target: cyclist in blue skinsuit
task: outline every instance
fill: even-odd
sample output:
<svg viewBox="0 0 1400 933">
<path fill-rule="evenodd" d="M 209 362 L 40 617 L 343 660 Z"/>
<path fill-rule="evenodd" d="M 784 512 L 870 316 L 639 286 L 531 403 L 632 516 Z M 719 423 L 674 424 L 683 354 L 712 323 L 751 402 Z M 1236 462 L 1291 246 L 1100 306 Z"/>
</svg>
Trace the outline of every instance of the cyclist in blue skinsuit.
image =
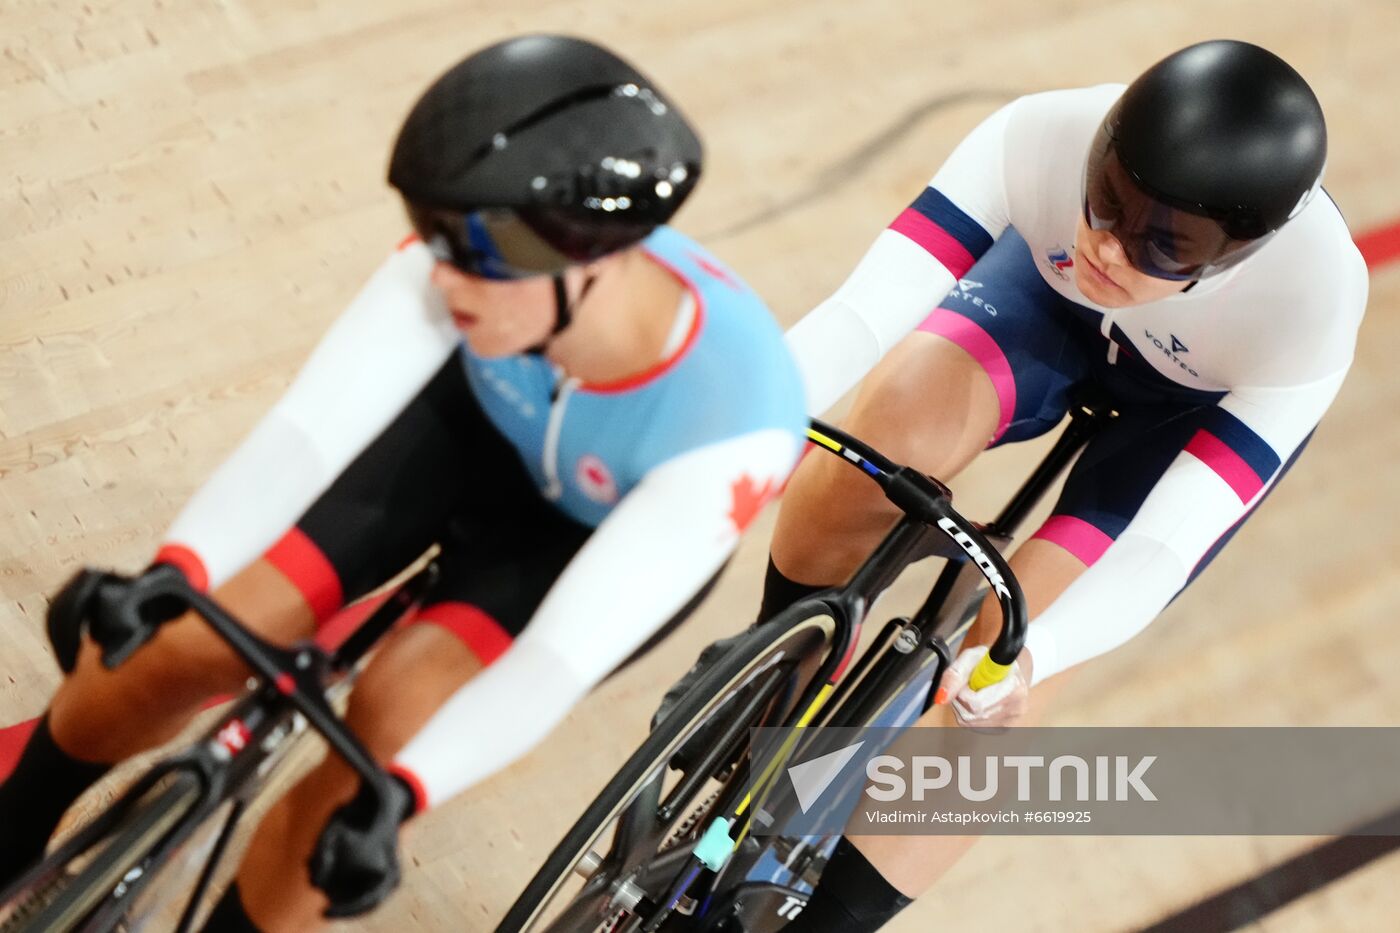
<svg viewBox="0 0 1400 933">
<path fill-rule="evenodd" d="M 801 422 L 791 418 L 795 370 L 783 352 L 770 372 L 766 372 L 774 350 L 772 321 L 758 297 L 695 243 L 673 229 L 661 227 L 643 242 L 642 248 L 686 287 L 663 361 L 642 374 L 613 384 L 593 384 L 561 373 L 547 358 L 534 354 L 488 359 L 463 349 L 469 381 L 487 416 L 521 453 L 527 468 L 544 495 L 577 521 L 594 526 L 655 466 L 687 450 L 752 430 L 776 427 L 792 429 Z M 752 379 L 727 380 L 724 375 L 731 367 L 737 372 L 753 372 L 770 385 L 756 390 Z M 702 410 L 694 406 L 697 398 L 707 399 Z"/>
<path fill-rule="evenodd" d="M 237 878 L 209 920 L 208 930 L 312 929 L 324 911 L 343 916 L 373 908 L 397 882 L 397 825 L 517 759 L 543 738 L 584 694 L 694 605 L 760 507 L 781 488 L 797 459 L 807 418 L 799 376 L 762 301 L 706 251 L 664 225 L 699 178 L 700 141 L 656 86 L 610 52 L 578 39 L 534 35 L 484 49 L 447 72 L 413 108 L 396 144 L 390 171 L 416 233 L 391 254 L 320 343 L 286 394 L 184 508 L 147 573 L 183 574 L 272 641 L 291 643 L 438 544 L 441 576 L 414 622 L 390 634 L 356 685 L 346 718 L 371 752 L 399 778 L 390 816 L 367 812 L 353 773 L 332 756 L 308 775 L 262 821 Z M 247 671 L 194 617 L 172 618 L 120 668 L 105 671 L 91 641 L 62 663 L 74 667 L 0 792 L 0 882 L 36 857 L 67 805 L 115 762 L 173 736 L 208 698 L 241 686 Z M 92 601 L 59 625 L 80 625 L 104 610 Z"/>
</svg>

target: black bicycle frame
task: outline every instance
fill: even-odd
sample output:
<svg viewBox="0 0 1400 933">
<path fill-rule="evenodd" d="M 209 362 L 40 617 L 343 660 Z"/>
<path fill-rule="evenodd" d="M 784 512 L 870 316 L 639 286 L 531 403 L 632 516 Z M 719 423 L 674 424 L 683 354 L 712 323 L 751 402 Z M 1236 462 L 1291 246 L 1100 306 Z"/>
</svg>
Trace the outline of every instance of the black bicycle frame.
<svg viewBox="0 0 1400 933">
<path fill-rule="evenodd" d="M 1101 399 L 1083 394 L 1070 411 L 1071 420 L 1052 448 L 992 523 L 980 528 L 951 509 L 951 493 L 940 482 L 893 463 L 855 439 L 814 419 L 810 438 L 870 474 L 903 515 L 846 584 L 801 600 L 801 617 L 810 617 L 819 603 L 836 622 L 834 648 L 783 725 L 788 728 L 806 725 L 864 725 L 873 709 L 890 696 L 890 687 L 907 682 L 932 651 L 936 656 L 933 683 L 951 661 L 950 640 L 961 634 L 962 612 L 947 612 L 946 607 L 968 606 L 975 613 L 982 586 L 995 586 L 1003 617 L 1001 631 L 988 651 L 996 662 L 1009 665 L 1019 654 L 1028 628 L 1024 596 L 1000 550 L 1101 425 L 1117 415 Z M 893 619 L 856 665 L 846 671 L 871 604 L 911 564 L 930 556 L 949 558 L 926 599 L 911 620 Z M 660 901 L 660 909 L 641 929 L 651 931 L 701 875 L 696 866 L 680 874 Z M 746 807 L 760 808 L 763 800 L 738 802 L 740 785 L 733 781 L 714 809 L 741 824 Z M 893 637 L 904 641 L 899 650 L 890 648 Z M 803 720 L 815 706 L 822 714 Z M 714 882 L 736 866 L 727 865 Z M 765 794 L 757 787 L 749 794 Z"/>
<path fill-rule="evenodd" d="M 881 635 L 885 636 L 865 653 L 859 670 L 854 670 L 828 708 L 834 713 L 823 724 L 850 727 L 868 722 L 873 706 L 889 693 L 880 686 L 903 683 L 926 659 L 918 649 L 933 650 L 940 658 L 932 677 L 936 681 L 948 664 L 969 616 L 976 614 L 986 577 L 968 564 L 951 561 L 943 567 L 923 603 L 910 619 L 892 619 Z M 981 527 L 984 535 L 1000 549 L 1005 547 L 1039 502 L 1097 431 L 1117 415 L 1104 399 L 1085 388 L 1070 410 L 1070 421 L 1051 448 L 993 521 Z M 902 640 L 897 649 L 889 650 L 891 635 Z M 864 702 L 850 700 L 858 688 Z M 924 709 L 933 701 L 931 690 Z"/>
<path fill-rule="evenodd" d="M 1020 653 L 1028 625 L 1024 595 L 1003 555 L 979 527 L 961 516 L 951 507 L 951 492 L 943 484 L 911 468 L 894 463 L 852 437 L 813 418 L 809 439 L 862 469 L 900 510 L 902 517 L 845 585 L 807 597 L 765 625 L 792 624 L 823 611 L 835 621 L 833 648 L 782 726 L 792 731 L 794 741 L 801 730 L 814 722 L 835 694 L 850 664 L 868 608 L 908 565 L 926 557 L 942 556 L 956 572 L 968 561 L 995 591 L 1002 614 L 1002 626 L 988 653 L 999 664 L 1010 665 Z M 779 771 L 778 765 L 789 758 L 792 749 L 786 745 L 764 763 L 750 789 L 738 800 L 741 784 L 732 781 L 712 812 L 724 814 L 736 847 L 748 834 L 749 821 L 761 809 Z M 640 929 L 645 933 L 656 930 L 705 871 L 697 857 L 678 873 Z"/>
</svg>

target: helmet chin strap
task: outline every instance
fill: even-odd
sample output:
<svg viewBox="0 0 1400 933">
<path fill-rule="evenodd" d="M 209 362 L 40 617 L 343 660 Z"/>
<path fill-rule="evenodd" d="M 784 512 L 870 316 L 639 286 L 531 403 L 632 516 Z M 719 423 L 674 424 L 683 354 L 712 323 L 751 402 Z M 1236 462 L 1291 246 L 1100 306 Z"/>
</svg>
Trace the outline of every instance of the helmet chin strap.
<svg viewBox="0 0 1400 933">
<path fill-rule="evenodd" d="M 556 321 L 551 336 L 556 335 L 566 329 L 572 321 L 573 311 L 568 300 L 565 279 L 562 273 L 556 273 L 553 277 L 554 294 L 556 306 Z M 584 293 L 591 284 L 591 276 L 584 284 Z M 582 292 L 580 298 L 584 297 Z"/>
<path fill-rule="evenodd" d="M 553 274 L 552 279 L 556 309 L 556 320 L 549 337 L 524 352 L 541 355 L 545 353 L 550 343 L 573 322 L 574 308 L 582 302 L 596 280 L 596 275 L 591 272 L 587 274 L 577 300 L 573 302 L 569 301 L 563 272 Z"/>
</svg>

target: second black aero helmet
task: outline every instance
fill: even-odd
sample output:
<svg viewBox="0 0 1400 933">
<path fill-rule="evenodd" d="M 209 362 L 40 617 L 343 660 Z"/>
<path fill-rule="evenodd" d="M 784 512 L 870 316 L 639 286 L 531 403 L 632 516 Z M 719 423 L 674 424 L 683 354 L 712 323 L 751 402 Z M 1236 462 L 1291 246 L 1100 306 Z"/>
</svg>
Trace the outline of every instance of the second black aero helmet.
<svg viewBox="0 0 1400 933">
<path fill-rule="evenodd" d="M 394 146 L 388 180 L 403 195 L 414 228 L 439 257 L 470 273 L 497 279 L 556 273 L 568 265 L 588 261 L 639 242 L 677 210 L 700 177 L 702 157 L 701 141 L 681 113 L 650 80 L 612 52 L 583 39 L 553 35 L 531 35 L 504 41 L 473 54 L 443 74 L 413 106 Z"/>
<path fill-rule="evenodd" d="M 1145 273 L 1169 279 L 1200 279 L 1230 267 L 1259 248 L 1306 204 L 1318 188 L 1326 157 L 1327 137 L 1321 106 L 1304 79 L 1278 56 L 1258 46 L 1234 40 L 1215 40 L 1192 45 L 1156 63 L 1133 82 L 1109 112 L 1088 153 L 1084 184 L 1085 218 L 1094 229 L 1108 230 L 1121 242 L 1132 264 Z"/>
</svg>

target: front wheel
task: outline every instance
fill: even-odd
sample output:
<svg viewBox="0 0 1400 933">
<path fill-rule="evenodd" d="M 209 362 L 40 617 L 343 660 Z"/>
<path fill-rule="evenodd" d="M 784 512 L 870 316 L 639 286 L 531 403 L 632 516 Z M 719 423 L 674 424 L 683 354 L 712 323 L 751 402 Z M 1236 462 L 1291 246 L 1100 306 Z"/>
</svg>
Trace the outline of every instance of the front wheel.
<svg viewBox="0 0 1400 933">
<path fill-rule="evenodd" d="M 104 911 L 110 921 L 97 921 L 94 912 L 144 885 L 149 867 L 147 857 L 198 805 L 203 790 L 198 775 L 179 769 L 134 802 L 122 815 L 68 851 L 62 846 L 43 866 L 31 872 L 35 881 L 20 884 L 0 908 L 0 933 L 110 929 L 121 911 Z"/>
<path fill-rule="evenodd" d="M 716 801 L 741 769 L 731 768 L 720 774 L 689 774 L 672 766 L 677 750 L 704 727 L 722 743 L 747 744 L 749 728 L 780 720 L 803 693 L 829 652 L 839 626 L 831 610 L 821 601 L 802 602 L 755 629 L 717 660 L 626 762 L 555 848 L 506 915 L 496 933 L 616 933 L 631 929 L 636 908 L 653 903 L 683 866 Z M 613 830 L 611 843 L 603 853 L 596 848 L 609 829 Z M 577 874 L 583 880 L 580 887 L 569 884 Z"/>
</svg>

